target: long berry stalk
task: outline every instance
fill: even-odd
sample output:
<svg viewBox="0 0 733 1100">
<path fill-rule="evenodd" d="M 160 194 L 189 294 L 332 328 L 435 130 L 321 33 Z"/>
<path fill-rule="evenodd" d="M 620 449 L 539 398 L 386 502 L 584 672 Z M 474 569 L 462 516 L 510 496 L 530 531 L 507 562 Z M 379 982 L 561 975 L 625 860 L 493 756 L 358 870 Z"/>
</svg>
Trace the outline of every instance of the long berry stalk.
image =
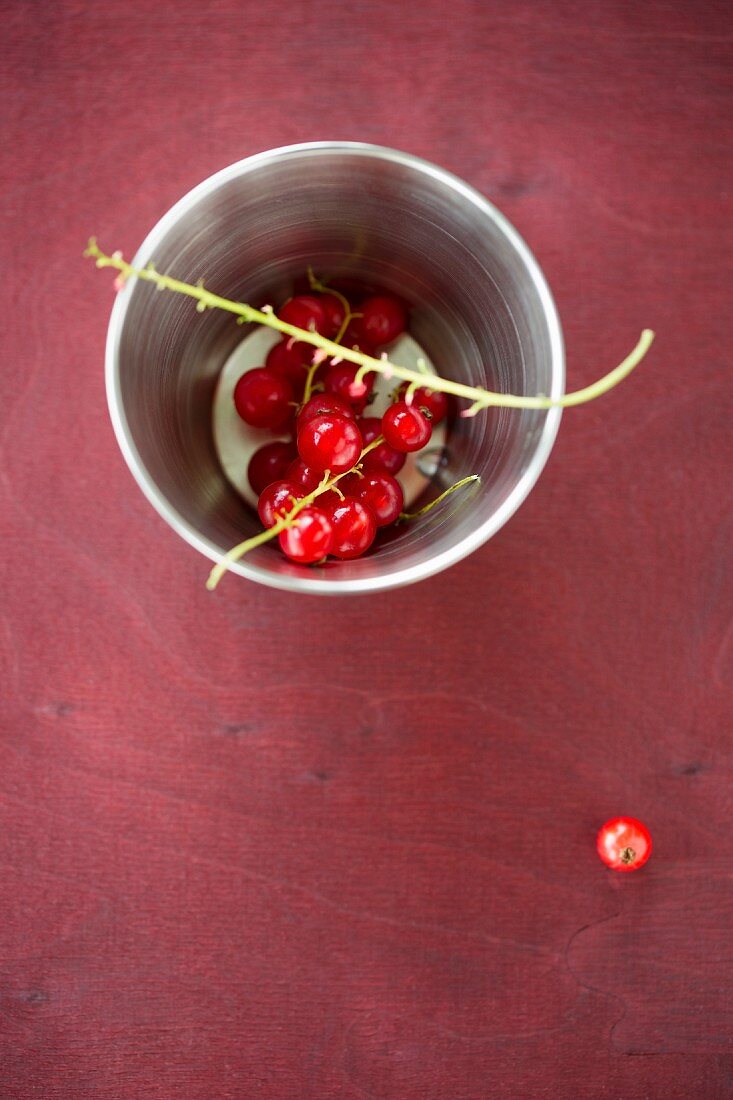
<svg viewBox="0 0 733 1100">
<path fill-rule="evenodd" d="M 125 261 L 119 252 L 108 255 L 100 251 L 95 238 L 91 238 L 83 255 L 94 259 L 98 268 L 115 268 L 120 274 L 115 283 L 119 290 L 130 277 L 152 282 L 160 289 L 184 294 L 196 300 L 198 309 L 219 308 L 235 314 L 239 324 L 256 323 L 272 328 L 296 340 L 309 343 L 332 357 L 352 362 L 360 367 L 354 382 L 361 381 L 360 375 L 374 370 L 389 378 L 400 378 L 415 386 L 423 386 L 468 400 L 472 404 L 460 414 L 469 417 L 488 407 L 499 407 L 546 410 L 555 407 L 572 407 L 592 400 L 607 392 L 625 379 L 645 356 L 654 338 L 654 331 L 647 329 L 643 330 L 637 345 L 617 367 L 591 385 L 557 398 L 551 398 L 543 395 L 529 396 L 493 392 L 480 387 L 468 386 L 430 373 L 428 383 L 424 371 L 408 369 L 385 358 L 375 358 L 326 338 L 314 331 L 303 330 L 279 319 L 271 309 L 258 310 L 248 304 L 233 301 L 215 294 L 205 288 L 202 281 L 194 286 L 158 272 L 152 263 L 143 268 L 137 268 Z"/>
</svg>

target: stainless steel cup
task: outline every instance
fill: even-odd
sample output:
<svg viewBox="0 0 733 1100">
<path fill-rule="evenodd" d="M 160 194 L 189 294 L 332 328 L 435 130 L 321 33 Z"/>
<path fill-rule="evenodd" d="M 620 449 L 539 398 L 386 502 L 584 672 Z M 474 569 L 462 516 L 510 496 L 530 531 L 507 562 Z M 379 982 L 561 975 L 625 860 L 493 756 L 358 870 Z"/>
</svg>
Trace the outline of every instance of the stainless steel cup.
<svg viewBox="0 0 733 1100">
<path fill-rule="evenodd" d="M 394 150 L 360 143 L 318 142 L 281 148 L 252 156 L 212 176 L 183 198 L 156 224 L 134 259 L 137 266 L 153 260 L 159 270 L 191 283 L 201 279 L 218 294 L 254 304 L 285 299 L 310 264 L 320 274 L 357 277 L 395 291 L 411 302 L 411 330 L 441 372 L 466 383 L 523 394 L 560 396 L 564 386 L 564 358 L 561 328 L 552 297 L 536 261 L 512 226 L 485 198 L 456 177 L 427 162 Z M 219 369 L 244 333 L 229 313 L 209 311 L 200 315 L 191 300 L 134 280 L 118 295 L 110 320 L 106 360 L 108 402 L 119 445 L 141 489 L 162 517 L 187 541 L 213 561 L 260 527 L 257 518 L 222 477 L 212 442 L 211 401 Z M 559 426 L 560 410 L 545 411 L 496 410 L 453 422 L 446 451 L 437 467 L 434 495 L 466 474 L 481 474 L 480 490 L 452 494 L 423 518 L 409 524 L 377 552 L 355 561 L 305 567 L 290 563 L 272 543 L 250 553 L 232 568 L 240 575 L 277 588 L 324 594 L 376 591 L 414 582 L 444 569 L 476 549 L 506 522 L 529 492 L 545 464 Z"/>
</svg>

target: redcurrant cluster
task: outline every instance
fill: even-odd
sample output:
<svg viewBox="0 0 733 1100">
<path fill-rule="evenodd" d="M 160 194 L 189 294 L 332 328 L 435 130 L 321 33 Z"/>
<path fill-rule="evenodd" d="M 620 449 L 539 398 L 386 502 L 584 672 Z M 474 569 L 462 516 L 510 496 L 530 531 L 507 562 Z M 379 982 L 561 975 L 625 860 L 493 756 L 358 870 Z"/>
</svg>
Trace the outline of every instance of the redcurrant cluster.
<svg viewBox="0 0 733 1100">
<path fill-rule="evenodd" d="M 430 441 L 433 426 L 447 416 L 448 400 L 444 393 L 404 384 L 394 391 L 393 400 L 381 417 L 363 415 L 372 398 L 374 375 L 336 358 L 328 360 L 309 343 L 285 338 L 271 349 L 263 366 L 244 373 L 234 389 L 234 403 L 240 417 L 249 425 L 291 435 L 291 442 L 273 441 L 256 450 L 248 466 L 248 479 L 258 498 L 258 514 L 265 528 L 285 523 L 278 536 L 281 548 L 288 558 L 303 564 L 318 562 L 330 555 L 340 559 L 355 559 L 370 549 L 379 528 L 394 523 L 403 512 L 403 490 L 396 476 L 404 465 L 408 453 L 419 451 Z M 395 340 L 407 327 L 407 312 L 399 300 L 386 294 L 367 297 L 354 311 L 342 293 L 326 291 L 319 294 L 302 294 L 288 300 L 277 313 L 283 321 L 374 357 L 382 346 Z"/>
</svg>

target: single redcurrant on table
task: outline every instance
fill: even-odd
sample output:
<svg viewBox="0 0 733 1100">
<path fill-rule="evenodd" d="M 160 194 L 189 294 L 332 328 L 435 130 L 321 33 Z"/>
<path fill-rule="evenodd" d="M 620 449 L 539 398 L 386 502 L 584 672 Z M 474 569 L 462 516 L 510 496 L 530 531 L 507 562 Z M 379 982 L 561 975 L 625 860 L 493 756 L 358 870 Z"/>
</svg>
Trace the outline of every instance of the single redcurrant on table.
<svg viewBox="0 0 733 1100">
<path fill-rule="evenodd" d="M 304 564 L 311 564 L 324 558 L 330 552 L 333 538 L 333 529 L 331 521 L 325 512 L 318 507 L 306 506 L 295 518 L 292 525 L 281 531 L 278 538 L 281 549 L 291 560 Z"/>
<path fill-rule="evenodd" d="M 322 414 L 308 421 L 298 434 L 297 441 L 299 455 L 306 464 L 336 474 L 348 471 L 356 464 L 362 449 L 362 438 L 355 422 L 337 414 Z"/>
<path fill-rule="evenodd" d="M 652 847 L 651 835 L 645 825 L 637 819 L 626 817 L 617 817 L 606 822 L 599 831 L 597 838 L 597 848 L 599 856 L 609 868 L 620 871 L 635 871 L 646 863 L 651 853 Z"/>
<path fill-rule="evenodd" d="M 286 378 L 264 367 L 248 371 L 240 378 L 235 387 L 233 396 L 236 409 L 240 417 L 247 423 L 255 427 L 277 430 L 285 425 L 293 412 L 293 390 Z"/>
<path fill-rule="evenodd" d="M 265 488 L 273 482 L 283 478 L 289 466 L 297 456 L 295 446 L 290 443 L 276 441 L 264 445 L 255 452 L 250 460 L 247 472 L 249 482 L 254 492 L 259 496 Z"/>
<path fill-rule="evenodd" d="M 432 432 L 431 422 L 420 409 L 412 405 L 408 405 L 403 401 L 398 401 L 388 408 L 382 419 L 382 433 L 387 443 L 396 450 L 402 452 L 415 452 L 425 446 L 430 439 Z"/>
</svg>

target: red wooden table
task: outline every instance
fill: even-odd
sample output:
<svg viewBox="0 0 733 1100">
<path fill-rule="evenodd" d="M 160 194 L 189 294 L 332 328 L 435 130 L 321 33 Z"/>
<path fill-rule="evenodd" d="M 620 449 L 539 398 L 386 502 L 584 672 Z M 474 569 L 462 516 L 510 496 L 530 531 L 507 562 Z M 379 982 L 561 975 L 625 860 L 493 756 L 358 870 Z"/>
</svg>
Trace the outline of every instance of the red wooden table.
<svg viewBox="0 0 733 1100">
<path fill-rule="evenodd" d="M 4 1098 L 362 1098 L 474 1100 L 497 1097 L 688 1098 L 733 1096 L 731 821 L 733 634 L 729 244 L 726 238 L 731 20 L 726 2 L 388 2 L 97 4 L 3 3 L 3 330 L 0 509 L 2 536 L 0 799 L 0 1095 Z M 203 589 L 208 564 L 165 527 L 139 493 L 118 453 L 106 413 L 101 364 L 112 282 L 80 257 L 89 233 L 130 254 L 171 202 L 212 172 L 261 148 L 332 136 L 400 147 L 450 168 L 490 196 L 522 232 L 547 272 L 564 322 L 573 389 L 605 372 L 626 354 L 645 325 L 659 333 L 649 361 L 614 395 L 565 416 L 552 460 L 529 500 L 493 541 L 449 572 L 398 593 L 336 601 L 295 597 L 229 578 L 213 596 Z M 651 826 L 656 850 L 645 871 L 627 877 L 606 872 L 593 850 L 596 827 L 621 812 L 639 815 Z"/>
</svg>

